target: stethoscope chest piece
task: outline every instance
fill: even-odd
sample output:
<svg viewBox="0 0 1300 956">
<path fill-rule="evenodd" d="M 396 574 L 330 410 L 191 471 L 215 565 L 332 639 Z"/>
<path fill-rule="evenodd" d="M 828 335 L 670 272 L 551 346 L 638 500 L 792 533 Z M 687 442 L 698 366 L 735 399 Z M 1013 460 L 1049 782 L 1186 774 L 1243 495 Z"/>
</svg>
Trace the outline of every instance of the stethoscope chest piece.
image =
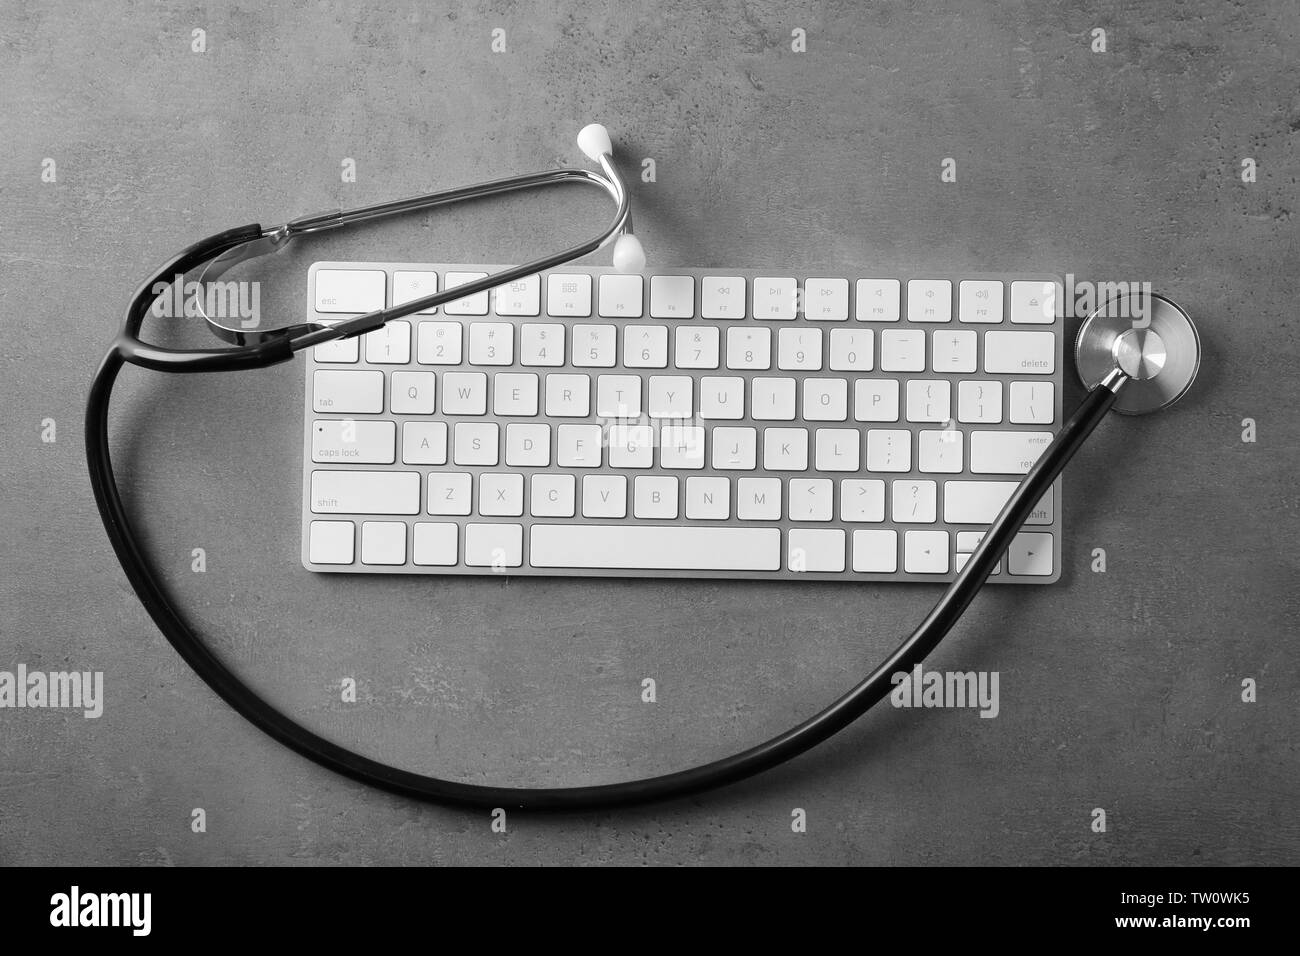
<svg viewBox="0 0 1300 956">
<path fill-rule="evenodd" d="M 1087 389 L 1092 390 L 1119 368 L 1129 380 L 1117 394 L 1113 409 L 1122 413 L 1135 415 L 1153 412 L 1173 404 L 1187 392 L 1195 378 L 1200 365 L 1201 345 L 1198 334 L 1189 316 L 1173 302 L 1161 296 L 1152 294 L 1144 297 L 1145 315 L 1132 307 L 1136 296 L 1121 296 L 1106 303 L 1088 317 L 1079 330 L 1075 350 L 1077 373 Z"/>
</svg>

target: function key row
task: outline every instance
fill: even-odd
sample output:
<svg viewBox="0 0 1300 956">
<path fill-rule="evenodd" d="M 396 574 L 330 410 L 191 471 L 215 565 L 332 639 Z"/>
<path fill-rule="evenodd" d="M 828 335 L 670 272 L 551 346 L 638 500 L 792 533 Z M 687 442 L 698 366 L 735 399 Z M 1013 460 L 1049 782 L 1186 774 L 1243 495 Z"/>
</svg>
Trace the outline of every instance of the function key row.
<svg viewBox="0 0 1300 956">
<path fill-rule="evenodd" d="M 587 273 L 554 273 L 546 276 L 534 275 L 446 303 L 442 308 L 447 315 L 466 315 L 633 318 L 738 320 L 745 319 L 830 321 L 894 322 L 943 323 L 1001 324 L 1007 317 L 1013 324 L 1050 325 L 1056 320 L 1056 283 L 1042 280 L 978 280 L 861 278 L 852 283 L 846 278 L 755 277 L 752 281 L 740 276 L 640 275 L 603 274 L 595 279 Z M 372 312 L 386 307 L 388 296 L 387 273 L 381 269 L 318 269 L 314 275 L 314 308 L 320 314 Z M 439 292 L 440 275 L 436 271 L 393 271 L 391 305 L 400 305 Z M 486 272 L 447 272 L 440 277 L 446 290 L 487 277 Z M 435 314 L 438 308 L 429 308 L 418 314 Z"/>
</svg>

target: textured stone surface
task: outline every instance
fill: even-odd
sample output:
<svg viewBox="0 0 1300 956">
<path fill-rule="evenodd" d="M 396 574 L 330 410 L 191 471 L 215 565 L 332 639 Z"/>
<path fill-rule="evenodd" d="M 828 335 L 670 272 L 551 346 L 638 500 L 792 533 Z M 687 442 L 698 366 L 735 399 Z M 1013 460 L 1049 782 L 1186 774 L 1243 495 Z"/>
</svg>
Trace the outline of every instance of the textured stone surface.
<svg viewBox="0 0 1300 956">
<path fill-rule="evenodd" d="M 379 5 L 291 3 L 219 11 L 142 3 L 7 5 L 0 14 L 0 402 L 0 665 L 105 670 L 107 710 L 97 722 L 58 712 L 0 711 L 0 863 L 681 863 L 1228 863 L 1296 861 L 1297 751 L 1297 243 L 1300 18 L 1294 3 L 876 5 L 760 2 L 739 4 Z M 490 834 L 486 815 L 422 806 L 364 789 L 299 759 L 244 723 L 194 677 L 150 625 L 113 560 L 90 497 L 79 433 L 85 387 L 139 278 L 176 248 L 218 229 L 580 160 L 572 136 L 593 118 L 608 123 L 629 166 L 654 156 L 659 182 L 636 186 L 637 226 L 652 262 L 865 275 L 865 270 L 1027 270 L 1149 280 L 1196 316 L 1207 348 L 1202 379 L 1185 403 L 1157 418 L 1106 422 L 1065 480 L 1066 577 L 1051 589 L 989 589 L 931 665 L 1001 672 L 1001 716 L 880 709 L 818 751 L 758 780 L 688 802 L 611 814 L 512 819 L 505 836 Z M 301 364 L 232 378 L 126 374 L 113 419 L 120 482 L 170 583 L 214 646 L 272 700 L 329 736 L 405 767 L 476 781 L 560 785 L 668 771 L 749 745 L 805 717 L 875 665 L 939 594 L 933 587 L 315 577 L 298 566 Z M 305 247 L 266 274 L 275 307 L 299 314 L 308 263 L 316 258 L 508 261 L 584 232 L 605 207 L 584 195 L 524 197 Z M 206 342 L 200 330 L 157 322 L 161 342 Z M 358 678 L 361 702 L 337 701 L 342 676 Z M 660 703 L 639 703 L 642 677 L 658 680 Z M 1109 53 L 1088 51 L 1093 26 L 1109 30 Z M 1259 681 L 1259 703 L 1238 702 L 1243 677 Z M 807 809 L 809 833 L 790 833 L 790 808 Z M 957 159 L 958 184 L 939 183 L 941 158 Z M 1108 809 L 1109 833 L 1089 832 L 1092 808 Z M 189 832 L 191 808 L 207 809 L 208 834 Z M 1109 572 L 1089 573 L 1092 548 L 1108 550 Z M 207 549 L 207 574 L 189 572 L 191 548 Z M 1259 443 L 1240 442 L 1242 418 L 1258 420 Z M 792 28 L 808 30 L 808 53 L 790 52 Z M 58 183 L 40 183 L 42 158 L 57 160 Z M 1258 183 L 1241 183 L 1239 162 L 1257 159 Z M 208 53 L 190 53 L 190 31 L 207 30 Z M 58 442 L 39 442 L 43 418 L 58 421 Z M 358 182 L 340 183 L 342 158 L 356 159 Z M 508 52 L 489 51 L 494 27 L 506 29 Z"/>
</svg>

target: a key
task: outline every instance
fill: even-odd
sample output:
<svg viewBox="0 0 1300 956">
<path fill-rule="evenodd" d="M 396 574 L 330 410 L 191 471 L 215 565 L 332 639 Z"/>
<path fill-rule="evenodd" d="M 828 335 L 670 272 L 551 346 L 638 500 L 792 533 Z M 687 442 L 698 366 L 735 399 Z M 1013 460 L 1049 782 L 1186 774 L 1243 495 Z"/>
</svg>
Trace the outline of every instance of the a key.
<svg viewBox="0 0 1300 956">
<path fill-rule="evenodd" d="M 829 368 L 835 371 L 871 371 L 873 367 L 873 333 L 871 329 L 834 329 L 830 331 Z"/>
<path fill-rule="evenodd" d="M 994 374 L 1028 374 L 1043 375 L 1052 374 L 1055 369 L 1056 336 L 1051 332 L 1021 331 L 990 331 L 985 333 L 984 372 Z"/>
<path fill-rule="evenodd" d="M 423 415 L 432 414 L 435 409 L 436 377 L 434 372 L 394 372 L 390 376 L 390 411 L 396 414 L 410 414 Z"/>
<path fill-rule="evenodd" d="M 731 369 L 768 370 L 771 366 L 771 329 L 749 326 L 727 328 L 727 367 Z"/>
<path fill-rule="evenodd" d="M 751 413 L 754 420 L 767 421 L 793 421 L 796 413 L 796 381 L 792 378 L 776 378 L 758 377 L 751 380 Z"/>
<path fill-rule="evenodd" d="M 418 364 L 447 365 L 459 365 L 462 360 L 462 324 L 454 321 L 424 321 L 417 325 L 417 360 Z"/>
<path fill-rule="evenodd" d="M 932 480 L 897 479 L 892 482 L 891 493 L 891 518 L 896 523 L 935 523 L 937 516 L 937 484 Z"/>
<path fill-rule="evenodd" d="M 537 316 L 540 312 L 540 275 L 531 275 L 508 283 L 493 290 L 496 314 L 503 316 Z"/>
<path fill-rule="evenodd" d="M 755 319 L 764 320 L 793 320 L 797 314 L 798 288 L 796 279 L 789 277 L 785 278 L 757 277 L 753 280 L 752 297 L 752 314 Z"/>
<path fill-rule="evenodd" d="M 867 432 L 867 470 L 874 472 L 906 472 L 911 470 L 910 438 L 912 433 L 899 429 L 872 429 Z"/>
<path fill-rule="evenodd" d="M 471 315 L 478 316 L 487 315 L 489 310 L 489 292 L 486 290 L 448 302 L 444 306 L 444 313 L 450 315 Z M 448 272 L 445 276 L 445 286 L 448 290 L 486 277 L 488 273 L 476 272 Z"/>
<path fill-rule="evenodd" d="M 531 488 L 530 513 L 535 517 L 572 517 L 575 513 L 575 494 L 576 478 L 570 474 L 533 474 L 530 480 Z"/>
<path fill-rule="evenodd" d="M 907 573 L 947 574 L 949 568 L 949 536 L 947 531 L 925 530 L 907 530 L 904 535 L 904 568 Z"/>
<path fill-rule="evenodd" d="M 700 380 L 700 417 L 704 419 L 717 420 L 737 420 L 744 417 L 744 398 L 745 384 L 744 379 L 737 377 L 705 377 Z"/>
<path fill-rule="evenodd" d="M 705 276 L 701 280 L 701 316 L 706 319 L 744 319 L 746 311 L 746 281 L 740 277 Z"/>
<path fill-rule="evenodd" d="M 348 565 L 353 564 L 355 527 L 352 521 L 311 521 L 309 531 L 308 561 L 315 564 L 340 565 Z"/>
<path fill-rule="evenodd" d="M 855 317 L 857 321 L 897 322 L 900 318 L 900 299 L 901 285 L 898 279 L 859 279 L 856 284 L 855 293 Z"/>
<path fill-rule="evenodd" d="M 514 363 L 513 340 L 514 327 L 508 323 L 470 322 L 469 362 L 473 365 L 507 366 Z"/>
<path fill-rule="evenodd" d="M 840 519 L 845 522 L 879 522 L 884 520 L 885 504 L 885 481 L 877 479 L 841 479 L 840 484 Z"/>
<path fill-rule="evenodd" d="M 899 381 L 892 379 L 857 379 L 855 383 L 855 405 L 854 416 L 856 421 L 865 422 L 896 422 L 899 418 L 900 392 Z"/>
<path fill-rule="evenodd" d="M 430 515 L 451 516 L 468 516 L 471 512 L 471 499 L 472 477 L 466 473 L 431 472 L 428 477 L 427 500 L 426 509 Z"/>
<path fill-rule="evenodd" d="M 467 566 L 499 568 L 520 567 L 522 563 L 523 526 L 517 524 L 467 524 L 465 528 L 465 562 Z"/>
<path fill-rule="evenodd" d="M 311 511 L 320 514 L 366 514 L 389 515 L 417 514 L 419 510 L 420 476 L 419 472 L 383 472 L 354 470 L 340 471 L 318 470 L 312 472 L 310 493 Z"/>
<path fill-rule="evenodd" d="M 573 417 L 586 418 L 590 412 L 590 397 L 591 391 L 590 376 L 583 374 L 556 374 L 546 375 L 546 414 L 551 417 Z"/>
<path fill-rule="evenodd" d="M 854 530 L 853 535 L 853 571 L 864 573 L 882 573 L 891 574 L 897 571 L 898 546 L 896 532 L 892 530 L 876 530 Z"/>
<path fill-rule="evenodd" d="M 671 476 L 637 476 L 634 481 L 633 506 L 634 517 L 641 519 L 673 520 L 678 516 L 678 478 Z"/>
<path fill-rule="evenodd" d="M 727 520 L 730 516 L 730 480 L 725 477 L 689 477 L 686 482 L 685 508 L 686 518 L 693 520 Z"/>
<path fill-rule="evenodd" d="M 479 476 L 479 514 L 485 516 L 519 517 L 523 514 L 524 477 L 520 474 L 500 473 L 484 473 Z"/>
<path fill-rule="evenodd" d="M 970 436 L 970 471 L 976 474 L 1025 474 L 1051 442 L 1053 438 L 1052 433 L 1039 431 L 973 431 Z"/>
<path fill-rule="evenodd" d="M 778 368 L 785 370 L 819 371 L 822 367 L 822 332 L 820 328 L 791 327 L 780 329 L 778 333 Z"/>
<path fill-rule="evenodd" d="M 551 425 L 546 423 L 523 423 L 513 422 L 506 425 L 506 465 L 510 467 L 546 467 L 550 465 L 550 447 Z"/>
<path fill-rule="evenodd" d="M 952 295 L 951 280 L 912 279 L 908 281 L 907 300 L 908 320 L 914 322 L 947 322 L 951 321 Z"/>
<path fill-rule="evenodd" d="M 807 572 L 842 572 L 845 568 L 845 556 L 846 536 L 844 530 L 818 529 L 792 529 L 788 535 L 787 568 L 792 571 Z"/>
<path fill-rule="evenodd" d="M 630 368 L 666 368 L 668 364 L 668 330 L 667 326 L 629 325 L 624 329 L 624 366 Z"/>
<path fill-rule="evenodd" d="M 614 424 L 609 429 L 608 455 L 610 466 L 615 468 L 646 469 L 653 466 L 654 430 L 648 425 Z"/>
<path fill-rule="evenodd" d="M 888 329 L 880 333 L 881 352 L 880 357 L 880 370 L 888 372 L 919 372 L 925 369 L 925 331 L 913 329 Z"/>
<path fill-rule="evenodd" d="M 1002 422 L 1002 383 L 998 381 L 963 381 L 959 383 L 958 420 L 964 423 L 997 424 Z"/>
<path fill-rule="evenodd" d="M 810 321 L 845 321 L 848 317 L 849 284 L 846 278 L 809 278 L 805 280 L 803 305 L 806 319 Z"/>
<path fill-rule="evenodd" d="M 830 521 L 832 517 L 834 489 L 833 482 L 829 479 L 791 479 L 788 484 L 789 498 L 789 516 L 792 521 Z"/>
<path fill-rule="evenodd" d="M 362 522 L 361 547 L 361 562 L 366 565 L 383 565 L 398 566 L 406 563 L 406 522 Z"/>
<path fill-rule="evenodd" d="M 545 367 L 563 366 L 565 362 L 565 326 L 558 324 L 525 323 L 520 328 L 519 364 L 528 367 L 540 366 Z"/>
<path fill-rule="evenodd" d="M 315 310 L 320 313 L 345 313 L 364 314 L 383 309 L 385 305 L 386 274 L 381 270 L 320 269 L 315 272 Z"/>
<path fill-rule="evenodd" d="M 951 418 L 950 383 L 945 380 L 915 379 L 907 381 L 907 420 L 913 422 L 946 422 Z"/>
<path fill-rule="evenodd" d="M 616 327 L 611 325 L 574 325 L 572 332 L 572 364 L 576 367 L 597 367 L 608 368 L 616 365 Z"/>
<path fill-rule="evenodd" d="M 848 406 L 847 407 L 848 384 L 846 379 L 834 378 L 804 378 L 803 383 L 803 418 L 810 421 L 842 422 L 847 420 Z"/>
<path fill-rule="evenodd" d="M 404 321 L 391 321 L 382 327 L 364 335 L 366 361 L 372 364 L 408 364 L 410 360 L 410 338 L 411 328 L 409 323 Z"/>
<path fill-rule="evenodd" d="M 602 462 L 603 435 L 601 425 L 560 424 L 557 430 L 557 462 L 561 467 L 598 468 Z"/>
<path fill-rule="evenodd" d="M 639 275 L 606 274 L 601 276 L 599 282 L 599 305 L 598 312 L 601 317 L 630 318 L 640 318 L 643 313 L 643 277 Z"/>
<path fill-rule="evenodd" d="M 531 566 L 539 568 L 754 571 L 777 571 L 780 567 L 781 532 L 774 528 L 690 527 L 684 526 L 668 527 L 582 524 L 574 525 L 539 525 L 532 526 L 529 552 Z"/>
<path fill-rule="evenodd" d="M 1058 287 L 1056 282 L 1036 281 L 1016 281 L 1011 283 L 1010 306 L 1010 316 L 1012 324 L 1052 324 L 1055 320 L 1058 292 Z"/>
<path fill-rule="evenodd" d="M 418 522 L 413 525 L 412 534 L 412 563 L 419 566 L 454 566 L 458 563 L 459 551 L 459 525 L 449 522 Z"/>
<path fill-rule="evenodd" d="M 599 375 L 597 379 L 597 415 L 603 418 L 635 418 L 641 415 L 641 377 L 632 375 Z"/>
<path fill-rule="evenodd" d="M 712 466 L 716 470 L 753 470 L 756 466 L 756 453 L 757 445 L 756 430 L 752 428 L 719 426 L 714 428 L 711 435 L 713 446 Z"/>
<path fill-rule="evenodd" d="M 538 412 L 538 396 L 539 386 L 538 375 L 531 373 L 497 373 L 493 379 L 494 399 L 493 406 L 494 414 L 501 416 L 535 416 Z"/>
<path fill-rule="evenodd" d="M 592 280 L 589 274 L 550 274 L 547 279 L 547 314 L 554 317 L 589 317 L 591 313 Z"/>
<path fill-rule="evenodd" d="M 444 415 L 484 415 L 487 409 L 487 377 L 485 373 L 477 372 L 447 372 L 442 374 L 442 409 Z"/>
<path fill-rule="evenodd" d="M 931 370 L 941 373 L 971 373 L 977 370 L 976 354 L 978 334 L 973 330 L 937 330 L 932 335 L 931 360 Z"/>
<path fill-rule="evenodd" d="M 944 522 L 951 524 L 977 524 L 988 525 L 993 522 L 1019 484 L 1012 481 L 951 480 L 944 484 Z M 1053 491 L 1049 488 L 1026 520 L 1026 524 L 1051 524 L 1053 519 Z"/>
<path fill-rule="evenodd" d="M 692 402 L 693 380 L 686 376 L 650 376 L 649 383 L 648 412 L 651 418 L 686 419 L 692 415 Z"/>
<path fill-rule="evenodd" d="M 964 323 L 996 324 L 1001 322 L 1003 317 L 1003 282 L 996 280 L 962 280 L 959 285 L 959 320 Z"/>
<path fill-rule="evenodd" d="M 939 430 L 922 430 L 918 436 L 918 468 L 922 473 L 960 473 L 963 468 L 964 446 L 964 435 L 959 431 L 951 428 Z"/>
<path fill-rule="evenodd" d="M 477 465 L 496 466 L 499 459 L 499 426 L 492 422 L 459 422 L 454 425 L 454 441 L 453 462 L 458 465 Z"/>
<path fill-rule="evenodd" d="M 622 518 L 626 517 L 627 477 L 620 475 L 600 475 L 584 475 L 582 483 L 582 512 L 584 517 L 593 518 Z"/>
<path fill-rule="evenodd" d="M 1007 552 L 1007 568 L 1011 575 L 1050 576 L 1053 572 L 1053 537 L 1050 533 L 1032 532 L 1021 532 L 1015 536 Z"/>
<path fill-rule="evenodd" d="M 654 318 L 669 318 L 688 319 L 694 317 L 694 278 L 690 276 L 655 275 L 651 278 L 650 295 L 650 315 Z"/>
<path fill-rule="evenodd" d="M 384 399 L 384 372 L 376 370 L 318 370 L 313 373 L 313 409 L 317 412 L 342 414 L 347 413 L 377 414 L 383 411 Z"/>
<path fill-rule="evenodd" d="M 802 428 L 772 428 L 764 428 L 764 445 L 763 468 L 769 471 L 806 471 L 808 466 L 808 431 Z"/>
<path fill-rule="evenodd" d="M 859 470 L 860 452 L 860 432 L 856 429 L 816 429 L 816 470 L 823 472 L 853 472 Z"/>
<path fill-rule="evenodd" d="M 702 426 L 686 425 L 665 425 L 660 432 L 660 466 L 666 469 L 700 469 L 704 467 L 705 430 Z"/>
<path fill-rule="evenodd" d="M 395 459 L 396 426 L 394 422 L 363 420 L 315 420 L 312 429 L 312 461 L 319 463 L 392 464 Z"/>
<path fill-rule="evenodd" d="M 772 521 L 779 520 L 781 516 L 782 494 L 781 480 L 777 478 L 739 478 L 737 484 L 737 500 L 736 515 L 739 520 Z"/>
<path fill-rule="evenodd" d="M 398 306 L 438 293 L 438 273 L 430 271 L 393 271 L 393 305 Z M 431 315 L 437 312 L 436 306 L 420 310 L 416 315 Z"/>
<path fill-rule="evenodd" d="M 408 421 L 402 425 L 403 445 L 403 463 L 408 464 L 442 465 L 447 463 L 448 426 L 446 422 L 428 422 Z"/>
<path fill-rule="evenodd" d="M 675 366 L 680 369 L 717 369 L 719 365 L 719 329 L 715 326 L 706 326 L 694 327 L 687 325 L 680 325 L 675 330 Z"/>
<path fill-rule="evenodd" d="M 1016 424 L 1033 424 L 1044 425 L 1051 424 L 1054 419 L 1054 384 L 1050 382 L 1014 382 L 1010 385 L 1009 422 Z"/>
</svg>

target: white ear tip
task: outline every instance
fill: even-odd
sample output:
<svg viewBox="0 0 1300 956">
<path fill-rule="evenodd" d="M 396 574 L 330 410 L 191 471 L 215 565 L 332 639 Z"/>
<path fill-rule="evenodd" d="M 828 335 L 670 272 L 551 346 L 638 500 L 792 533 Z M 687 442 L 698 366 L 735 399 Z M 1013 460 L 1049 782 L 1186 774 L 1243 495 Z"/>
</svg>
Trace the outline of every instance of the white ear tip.
<svg viewBox="0 0 1300 956">
<path fill-rule="evenodd" d="M 594 162 L 602 155 L 612 155 L 613 150 L 611 141 L 608 131 L 603 125 L 594 123 L 586 126 L 578 133 L 577 142 L 583 153 Z"/>
<path fill-rule="evenodd" d="M 639 272 L 645 267 L 646 258 L 642 245 L 635 235 L 629 234 L 623 234 L 615 241 L 613 253 L 613 264 L 616 270 L 621 273 L 630 273 Z"/>
</svg>

